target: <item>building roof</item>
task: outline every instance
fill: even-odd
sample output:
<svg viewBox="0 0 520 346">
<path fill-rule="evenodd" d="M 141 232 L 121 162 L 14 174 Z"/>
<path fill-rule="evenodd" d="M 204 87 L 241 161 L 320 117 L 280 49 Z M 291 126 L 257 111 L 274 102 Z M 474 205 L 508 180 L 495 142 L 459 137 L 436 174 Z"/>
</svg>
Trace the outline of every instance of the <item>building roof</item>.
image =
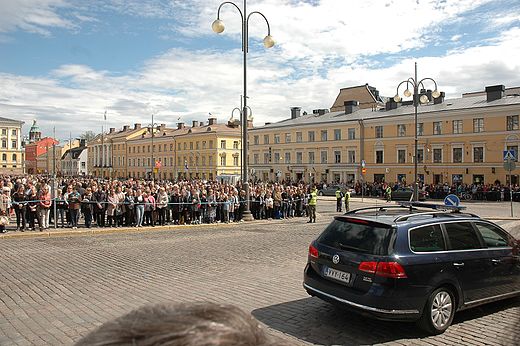
<svg viewBox="0 0 520 346">
<path fill-rule="evenodd" d="M 61 158 L 63 161 L 70 152 L 72 159 L 78 159 L 82 152 L 88 148 L 85 146 L 81 146 L 83 147 L 77 147 L 70 149 L 66 150 L 64 154 L 63 154 Z"/>
<path fill-rule="evenodd" d="M 0 117 L 0 122 L 2 123 L 6 123 L 10 124 L 14 126 L 21 126 L 25 123 L 22 121 L 16 120 L 3 117 Z"/>
<path fill-rule="evenodd" d="M 374 106 L 383 102 L 376 88 L 372 87 L 367 84 L 363 85 L 345 88 L 340 89 L 340 91 L 334 103 L 329 110 L 332 112 L 341 111 L 344 107 L 344 101 L 350 101 L 355 100 L 359 102 L 359 108 L 370 108 Z"/>
<path fill-rule="evenodd" d="M 250 130 L 252 131 L 259 130 L 272 129 L 280 127 L 288 127 L 305 125 L 314 126 L 318 124 L 328 123 L 347 122 L 363 120 L 372 120 L 383 119 L 402 116 L 409 116 L 414 114 L 414 106 L 408 103 L 399 105 L 396 109 L 388 110 L 381 108 L 376 110 L 368 109 L 360 109 L 350 114 L 345 114 L 345 110 L 327 113 L 322 115 L 314 114 L 309 114 L 301 116 L 295 119 L 288 119 L 258 127 Z M 449 99 L 439 104 L 430 103 L 418 106 L 418 115 L 423 114 L 449 112 L 459 110 L 497 107 L 502 106 L 520 105 L 520 96 L 507 96 L 497 100 L 487 102 L 485 94 L 484 96 L 464 97 L 453 99 Z"/>
</svg>

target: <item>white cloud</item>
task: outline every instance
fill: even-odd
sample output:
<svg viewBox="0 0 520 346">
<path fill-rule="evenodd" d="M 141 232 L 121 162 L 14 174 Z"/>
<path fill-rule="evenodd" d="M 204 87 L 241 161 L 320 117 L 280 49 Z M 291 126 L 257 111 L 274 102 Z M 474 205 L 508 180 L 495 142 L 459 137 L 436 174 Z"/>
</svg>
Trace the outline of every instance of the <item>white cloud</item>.
<svg viewBox="0 0 520 346">
<path fill-rule="evenodd" d="M 49 29 L 54 27 L 65 28 L 74 28 L 75 26 L 72 22 L 64 18 L 57 13 L 57 10 L 69 6 L 65 0 L 2 0 L 0 3 L 0 32 L 10 32 L 18 29 L 43 35 L 50 35 Z"/>
</svg>

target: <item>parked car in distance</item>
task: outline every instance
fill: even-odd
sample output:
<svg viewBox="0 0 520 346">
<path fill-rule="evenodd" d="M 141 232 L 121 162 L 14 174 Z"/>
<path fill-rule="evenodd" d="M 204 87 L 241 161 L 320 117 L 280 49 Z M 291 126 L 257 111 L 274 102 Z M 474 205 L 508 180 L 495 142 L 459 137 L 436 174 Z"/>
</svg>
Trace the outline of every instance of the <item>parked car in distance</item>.
<svg viewBox="0 0 520 346">
<path fill-rule="evenodd" d="M 340 187 L 341 191 L 345 192 L 347 189 L 348 188 L 344 185 L 340 185 L 336 184 L 334 185 L 329 185 L 325 187 L 326 188 L 320 187 L 318 190 L 318 195 L 321 196 L 335 196 L 338 186 Z"/>
<path fill-rule="evenodd" d="M 407 202 L 408 206 L 388 206 L 358 209 L 336 217 L 309 247 L 308 261 L 304 271 L 304 287 L 308 294 L 376 318 L 387 320 L 416 321 L 420 328 L 432 334 L 441 334 L 451 325 L 455 312 L 498 300 L 520 296 L 520 242 L 497 225 L 472 214 L 461 213 L 460 208 L 452 207 L 455 212 L 448 210 L 435 210 L 444 206 L 417 202 Z"/>
<path fill-rule="evenodd" d="M 412 199 L 413 193 L 413 189 L 408 187 L 400 187 L 395 190 L 392 191 L 391 198 L 394 201 L 409 201 Z M 422 201 L 426 200 L 427 194 L 427 193 L 421 190 L 419 190 L 419 200 Z"/>
</svg>

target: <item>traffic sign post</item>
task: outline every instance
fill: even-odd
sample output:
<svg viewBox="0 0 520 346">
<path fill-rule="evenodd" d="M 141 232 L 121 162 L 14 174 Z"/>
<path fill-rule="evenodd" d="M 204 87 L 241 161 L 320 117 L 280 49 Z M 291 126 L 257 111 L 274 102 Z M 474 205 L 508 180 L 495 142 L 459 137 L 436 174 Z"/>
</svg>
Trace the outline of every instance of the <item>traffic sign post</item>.
<svg viewBox="0 0 520 346">
<path fill-rule="evenodd" d="M 511 217 L 513 217 L 513 199 L 512 178 L 512 171 L 516 169 L 515 157 L 513 154 L 512 159 L 510 155 L 509 155 L 507 159 L 504 163 L 504 169 L 506 169 L 509 173 L 509 181 L 510 201 L 510 209 Z M 505 153 L 504 155 L 504 159 L 506 157 Z M 509 153 L 512 151 L 508 151 Z"/>
</svg>

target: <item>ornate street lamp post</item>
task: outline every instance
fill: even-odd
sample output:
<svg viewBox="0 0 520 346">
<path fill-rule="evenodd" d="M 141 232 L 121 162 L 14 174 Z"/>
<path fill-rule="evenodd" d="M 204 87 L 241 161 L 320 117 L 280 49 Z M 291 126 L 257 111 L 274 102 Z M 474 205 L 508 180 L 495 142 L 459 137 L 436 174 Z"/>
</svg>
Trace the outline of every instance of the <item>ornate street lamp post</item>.
<svg viewBox="0 0 520 346">
<path fill-rule="evenodd" d="M 242 131 L 242 180 L 244 189 L 246 193 L 246 203 L 243 218 L 246 221 L 251 221 L 253 218 L 250 209 L 250 196 L 248 171 L 247 130 L 247 87 L 247 57 L 249 40 L 248 39 L 248 26 L 251 15 L 257 14 L 263 17 L 267 25 L 268 32 L 266 37 L 263 39 L 263 43 L 266 48 L 270 48 L 274 46 L 275 42 L 270 33 L 270 26 L 268 20 L 261 12 L 255 11 L 247 13 L 246 8 L 246 0 L 244 0 L 242 10 L 233 2 L 227 1 L 220 4 L 217 13 L 217 18 L 212 24 L 212 30 L 216 33 L 222 33 L 225 28 L 223 21 L 220 18 L 220 11 L 223 5 L 229 4 L 235 7 L 238 11 L 241 17 L 242 23 L 242 40 L 243 62 L 243 105 L 241 121 Z"/>
<path fill-rule="evenodd" d="M 155 170 L 154 146 L 154 142 L 155 130 L 158 125 L 158 124 L 154 122 L 154 115 L 152 112 L 152 119 L 151 123 L 147 126 L 151 131 L 151 173 L 152 181 L 155 181 L 155 173 L 154 168 Z"/>
<path fill-rule="evenodd" d="M 415 72 L 414 77 L 410 77 L 406 80 L 399 83 L 396 94 L 394 97 L 394 102 L 399 102 L 403 99 L 399 95 L 399 90 L 400 86 L 406 83 L 406 89 L 403 94 L 406 97 L 413 96 L 414 116 L 415 131 L 414 132 L 414 188 L 413 197 L 414 201 L 418 201 L 418 128 L 418 107 L 420 103 L 427 103 L 431 101 L 426 94 L 420 94 L 419 89 L 420 85 L 425 90 L 424 82 L 428 80 L 434 83 L 435 88 L 431 95 L 433 98 L 437 98 L 441 95 L 438 90 L 436 81 L 433 79 L 428 77 L 424 78 L 419 81 L 417 75 L 417 62 L 415 62 Z M 408 87 L 413 86 L 413 95 Z"/>
</svg>

